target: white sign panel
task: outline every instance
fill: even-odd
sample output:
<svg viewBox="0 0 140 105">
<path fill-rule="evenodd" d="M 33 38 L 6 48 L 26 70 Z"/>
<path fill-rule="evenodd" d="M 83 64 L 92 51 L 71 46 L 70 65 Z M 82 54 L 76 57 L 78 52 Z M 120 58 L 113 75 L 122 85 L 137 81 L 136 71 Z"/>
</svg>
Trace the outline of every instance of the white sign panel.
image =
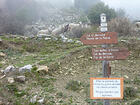
<svg viewBox="0 0 140 105">
<path fill-rule="evenodd" d="M 107 27 L 100 27 L 100 31 L 103 32 L 104 32 L 108 31 Z"/>
<path fill-rule="evenodd" d="M 122 99 L 123 97 L 123 79 L 121 78 L 92 78 L 91 81 L 91 99 Z"/>
<path fill-rule="evenodd" d="M 101 23 L 102 28 L 103 27 L 107 27 L 107 23 Z"/>
</svg>

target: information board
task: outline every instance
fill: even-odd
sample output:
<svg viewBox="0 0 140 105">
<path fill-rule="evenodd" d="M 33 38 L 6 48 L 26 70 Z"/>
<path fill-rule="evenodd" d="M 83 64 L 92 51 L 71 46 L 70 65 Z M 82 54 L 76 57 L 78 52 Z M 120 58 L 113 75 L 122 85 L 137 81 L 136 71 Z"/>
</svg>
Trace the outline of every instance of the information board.
<svg viewBox="0 0 140 105">
<path fill-rule="evenodd" d="M 90 95 L 91 99 L 123 99 L 123 78 L 91 78 L 90 81 Z"/>
</svg>

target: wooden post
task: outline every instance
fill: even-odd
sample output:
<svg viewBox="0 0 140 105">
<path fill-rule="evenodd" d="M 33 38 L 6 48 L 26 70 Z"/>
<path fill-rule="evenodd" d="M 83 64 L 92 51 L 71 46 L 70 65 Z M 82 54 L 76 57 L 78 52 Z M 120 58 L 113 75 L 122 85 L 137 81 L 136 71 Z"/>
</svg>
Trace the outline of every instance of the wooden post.
<svg viewBox="0 0 140 105">
<path fill-rule="evenodd" d="M 103 32 L 107 32 L 108 31 L 107 28 L 106 15 L 107 14 L 102 13 L 100 16 L 101 21 L 100 26 L 100 31 Z M 108 70 L 109 68 L 108 67 L 109 63 L 108 65 L 109 62 L 105 60 L 103 61 L 102 62 L 102 67 L 103 73 L 103 77 L 108 78 Z M 103 105 L 110 105 L 110 101 L 108 100 L 103 100 Z M 109 46 L 107 45 L 102 45 L 103 48 L 107 48 Z"/>
</svg>

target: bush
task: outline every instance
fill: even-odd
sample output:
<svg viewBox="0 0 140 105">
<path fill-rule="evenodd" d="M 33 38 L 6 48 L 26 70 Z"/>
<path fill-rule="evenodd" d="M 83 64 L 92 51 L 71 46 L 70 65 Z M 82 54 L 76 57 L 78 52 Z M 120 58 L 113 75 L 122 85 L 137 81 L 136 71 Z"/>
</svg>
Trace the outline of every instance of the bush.
<svg viewBox="0 0 140 105">
<path fill-rule="evenodd" d="M 100 14 L 105 13 L 107 15 L 107 19 L 108 21 L 111 20 L 111 19 L 116 17 L 116 13 L 114 9 L 108 7 L 110 6 L 106 5 L 102 2 L 101 2 L 95 5 L 89 10 L 88 17 L 91 22 L 91 23 L 95 24 L 99 24 L 100 22 Z"/>
<path fill-rule="evenodd" d="M 71 82 L 70 80 L 68 84 L 67 82 L 66 89 L 68 89 L 74 91 L 80 91 L 81 90 L 81 86 L 82 84 L 81 83 L 77 81 L 71 80 Z"/>
<path fill-rule="evenodd" d="M 133 87 L 126 87 L 124 91 L 124 97 L 126 101 L 127 99 L 136 97 L 136 92 Z"/>
<path fill-rule="evenodd" d="M 129 105 L 140 105 L 140 100 L 136 100 Z"/>
<path fill-rule="evenodd" d="M 79 38 L 85 33 L 86 29 L 81 27 L 75 27 L 77 28 L 73 28 L 68 34 L 69 34 L 69 37 L 75 38 Z"/>
<path fill-rule="evenodd" d="M 126 35 L 124 36 L 128 35 L 132 35 L 134 33 L 133 26 L 128 18 L 114 18 L 116 19 L 112 19 L 109 23 L 108 25 L 109 27 L 109 31 L 110 31 L 114 32 L 112 31 L 119 33 L 120 36 Z"/>
</svg>

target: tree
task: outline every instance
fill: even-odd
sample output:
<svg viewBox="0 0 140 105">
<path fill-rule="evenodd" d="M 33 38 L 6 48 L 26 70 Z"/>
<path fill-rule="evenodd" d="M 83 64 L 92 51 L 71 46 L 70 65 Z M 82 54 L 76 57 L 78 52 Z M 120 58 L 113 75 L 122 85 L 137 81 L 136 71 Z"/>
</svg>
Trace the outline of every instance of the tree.
<svg viewBox="0 0 140 105">
<path fill-rule="evenodd" d="M 116 11 L 113 9 L 108 7 L 110 6 L 106 5 L 102 2 L 99 3 L 95 5 L 90 9 L 88 13 L 88 17 L 91 23 L 94 24 L 99 24 L 100 22 L 100 15 L 101 13 L 105 13 L 107 15 L 107 19 L 108 21 L 111 20 L 111 19 L 116 17 Z"/>
</svg>

